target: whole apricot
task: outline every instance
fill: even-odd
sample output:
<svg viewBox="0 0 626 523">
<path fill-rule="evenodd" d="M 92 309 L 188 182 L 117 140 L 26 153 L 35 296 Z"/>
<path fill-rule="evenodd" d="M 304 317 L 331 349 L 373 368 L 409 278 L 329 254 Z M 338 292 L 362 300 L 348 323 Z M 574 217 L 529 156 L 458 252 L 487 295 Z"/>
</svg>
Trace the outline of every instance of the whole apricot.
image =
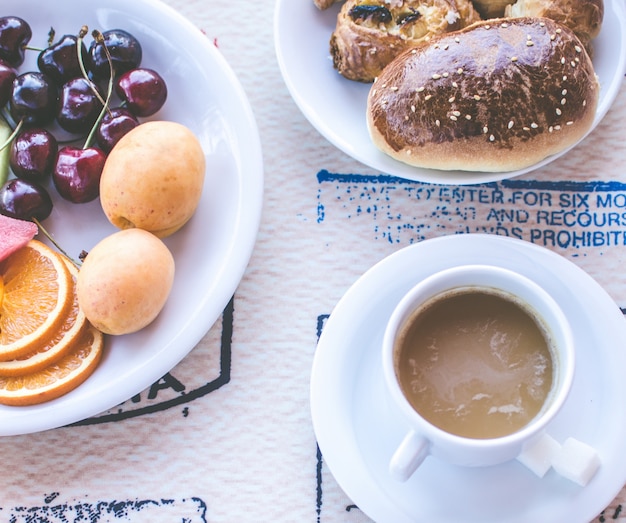
<svg viewBox="0 0 626 523">
<path fill-rule="evenodd" d="M 168 121 L 149 121 L 139 125 L 124 135 L 112 149 L 105 163 L 100 182 L 100 196 L 102 208 L 109 221 L 119 229 L 142 228 L 161 238 L 168 236 L 180 229 L 193 215 L 200 201 L 206 169 L 204 152 L 198 139 L 190 129 L 179 123 Z"/>
<path fill-rule="evenodd" d="M 147 231 L 135 228 L 116 232 L 106 237 L 94 246 L 87 255 L 79 271 L 76 290 L 79 305 L 92 325 L 104 333 L 118 335 L 138 331 L 152 322 L 159 314 L 166 302 L 173 284 L 175 265 L 172 254 L 163 241 Z"/>
</svg>

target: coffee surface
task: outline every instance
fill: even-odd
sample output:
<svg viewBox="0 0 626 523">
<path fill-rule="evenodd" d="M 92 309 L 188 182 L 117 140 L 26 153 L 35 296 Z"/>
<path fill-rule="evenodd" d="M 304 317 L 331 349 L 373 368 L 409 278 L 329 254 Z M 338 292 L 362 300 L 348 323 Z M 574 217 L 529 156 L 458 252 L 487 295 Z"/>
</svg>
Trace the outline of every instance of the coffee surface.
<svg viewBox="0 0 626 523">
<path fill-rule="evenodd" d="M 406 325 L 397 342 L 396 370 L 402 388 L 409 401 L 421 415 L 435 425 L 451 433 L 472 438 L 493 438 L 513 433 L 522 428 L 539 413 L 551 389 L 553 378 L 553 363 L 549 344 L 545 332 L 525 308 L 501 295 L 480 290 L 467 290 L 445 295 L 434 299 L 416 312 Z"/>
</svg>

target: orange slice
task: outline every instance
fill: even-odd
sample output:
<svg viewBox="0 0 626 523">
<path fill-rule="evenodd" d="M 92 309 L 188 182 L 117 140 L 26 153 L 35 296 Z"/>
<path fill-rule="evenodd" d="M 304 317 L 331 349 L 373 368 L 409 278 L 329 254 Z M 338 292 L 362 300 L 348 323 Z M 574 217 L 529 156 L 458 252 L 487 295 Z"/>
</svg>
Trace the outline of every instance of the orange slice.
<svg viewBox="0 0 626 523">
<path fill-rule="evenodd" d="M 39 404 L 59 397 L 69 392 L 85 381 L 93 372 L 101 359 L 103 350 L 103 334 L 92 326 L 90 324 L 73 345 L 70 351 L 58 361 L 37 372 L 15 377 L 0 377 L 0 404 L 21 406 Z"/>
<path fill-rule="evenodd" d="M 0 376 L 16 376 L 35 372 L 42 369 L 57 360 L 69 351 L 72 345 L 87 325 L 85 314 L 79 306 L 75 287 L 79 269 L 63 255 L 64 260 L 72 278 L 72 290 L 73 300 L 68 312 L 62 323 L 49 340 L 38 349 L 12 360 L 0 361 Z"/>
<path fill-rule="evenodd" d="M 73 296 L 72 280 L 63 256 L 37 240 L 31 240 L 28 244 L 11 255 L 0 263 L 0 362 L 17 358 L 38 348 L 49 339 L 62 322 L 72 302 Z"/>
</svg>

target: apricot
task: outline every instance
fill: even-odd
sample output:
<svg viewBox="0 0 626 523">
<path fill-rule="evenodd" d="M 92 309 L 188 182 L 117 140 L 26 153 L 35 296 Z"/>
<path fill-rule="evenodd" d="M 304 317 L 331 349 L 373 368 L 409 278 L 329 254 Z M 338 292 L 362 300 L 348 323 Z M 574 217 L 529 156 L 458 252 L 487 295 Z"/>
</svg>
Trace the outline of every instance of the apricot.
<svg viewBox="0 0 626 523">
<path fill-rule="evenodd" d="M 121 138 L 111 151 L 105 163 L 100 182 L 100 199 L 105 215 L 112 224 L 121 229 L 140 228 L 151 232 L 160 238 L 165 238 L 180 229 L 193 215 L 199 204 L 205 177 L 205 156 L 198 138 L 190 129 L 179 123 L 168 121 L 151 121 L 140 124 Z"/>
<path fill-rule="evenodd" d="M 87 255 L 79 271 L 76 290 L 79 305 L 92 325 L 106 334 L 120 335 L 138 331 L 152 322 L 158 315 L 164 306 L 172 288 L 175 270 L 174 259 L 168 247 L 155 235 L 142 229 L 133 228 L 116 232 L 106 237 L 94 246 Z"/>
</svg>

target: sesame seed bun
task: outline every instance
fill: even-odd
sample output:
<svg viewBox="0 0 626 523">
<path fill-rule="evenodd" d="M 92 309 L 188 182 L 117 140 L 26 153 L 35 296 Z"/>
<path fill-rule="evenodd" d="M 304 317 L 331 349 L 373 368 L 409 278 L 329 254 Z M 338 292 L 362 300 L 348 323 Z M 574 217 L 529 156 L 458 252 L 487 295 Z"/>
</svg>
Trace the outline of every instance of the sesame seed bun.
<svg viewBox="0 0 626 523">
<path fill-rule="evenodd" d="M 390 156 L 411 165 L 432 169 L 496 172 L 517 170 L 530 166 L 577 143 L 592 127 L 598 101 L 599 85 L 590 59 L 579 39 L 567 28 L 549 19 L 537 18 L 495 19 L 478 23 L 464 30 L 432 39 L 429 44 L 419 46 L 402 54 L 386 67 L 371 88 L 367 105 L 367 123 L 373 143 Z"/>
</svg>

